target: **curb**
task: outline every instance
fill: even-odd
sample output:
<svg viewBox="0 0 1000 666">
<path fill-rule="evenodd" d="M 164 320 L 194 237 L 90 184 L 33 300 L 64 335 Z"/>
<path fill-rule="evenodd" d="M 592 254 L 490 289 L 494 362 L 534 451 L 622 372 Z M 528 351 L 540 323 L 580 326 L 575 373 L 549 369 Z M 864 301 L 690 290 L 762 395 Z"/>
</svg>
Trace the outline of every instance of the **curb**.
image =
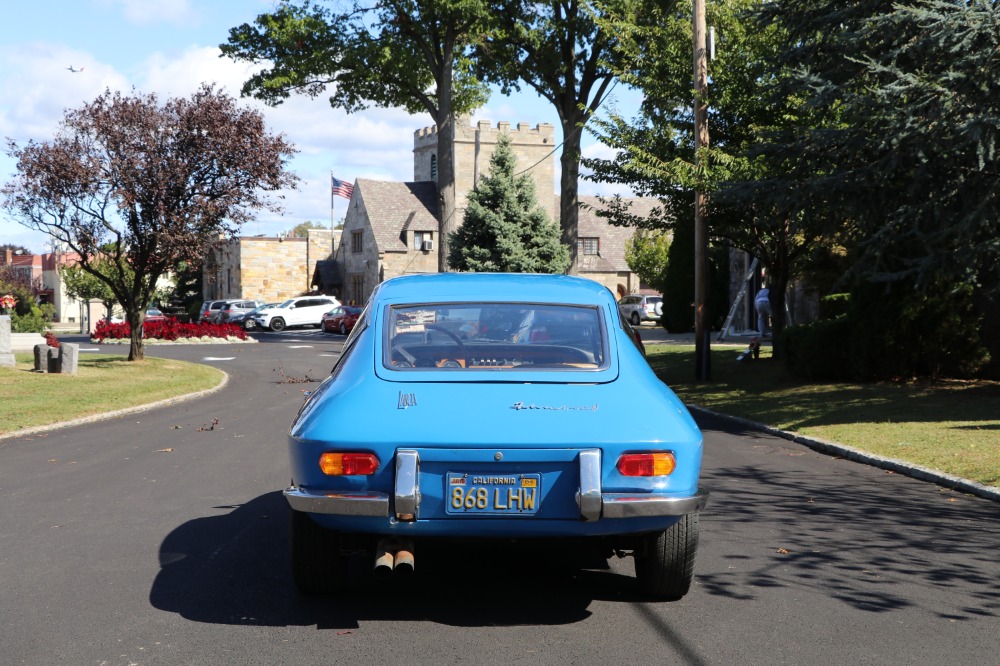
<svg viewBox="0 0 1000 666">
<path fill-rule="evenodd" d="M 225 388 L 229 381 L 229 374 L 221 370 L 223 375 L 222 380 L 215 387 L 154 402 L 113 411 L 78 418 L 66 421 L 43 425 L 5 433 L 0 433 L 0 441 L 25 436 L 33 435 L 74 426 L 109 420 L 132 414 L 144 412 L 160 407 L 177 404 L 207 396 L 215 393 Z"/>
<path fill-rule="evenodd" d="M 1000 503 L 1000 487 L 990 486 L 896 459 L 877 455 L 846 445 L 817 438 L 804 436 L 795 432 L 785 431 L 740 417 L 720 413 L 694 405 L 686 405 L 691 411 L 722 419 L 746 428 L 762 432 L 803 445 L 826 455 L 835 456 L 887 470 L 919 480 L 934 483 L 941 486 Z"/>
</svg>

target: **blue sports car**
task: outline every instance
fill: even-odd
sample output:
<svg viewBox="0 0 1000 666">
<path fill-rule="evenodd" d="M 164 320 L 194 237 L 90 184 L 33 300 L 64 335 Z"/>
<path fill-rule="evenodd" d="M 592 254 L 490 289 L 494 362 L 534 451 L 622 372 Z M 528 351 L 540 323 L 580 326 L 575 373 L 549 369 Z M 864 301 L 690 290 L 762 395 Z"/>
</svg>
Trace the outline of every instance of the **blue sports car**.
<svg viewBox="0 0 1000 666">
<path fill-rule="evenodd" d="M 369 552 L 376 576 L 413 572 L 415 551 L 422 542 L 443 539 L 561 540 L 595 547 L 601 554 L 633 555 L 639 591 L 652 598 L 679 599 L 689 590 L 698 540 L 698 516 L 708 497 L 698 486 L 703 437 L 684 406 L 653 373 L 609 289 L 595 282 L 573 276 L 448 273 L 404 276 L 383 282 L 370 298 L 329 377 L 305 401 L 289 431 L 292 484 L 284 493 L 292 509 L 291 549 L 294 581 L 303 593 L 332 592 L 344 585 L 348 555 Z"/>
</svg>

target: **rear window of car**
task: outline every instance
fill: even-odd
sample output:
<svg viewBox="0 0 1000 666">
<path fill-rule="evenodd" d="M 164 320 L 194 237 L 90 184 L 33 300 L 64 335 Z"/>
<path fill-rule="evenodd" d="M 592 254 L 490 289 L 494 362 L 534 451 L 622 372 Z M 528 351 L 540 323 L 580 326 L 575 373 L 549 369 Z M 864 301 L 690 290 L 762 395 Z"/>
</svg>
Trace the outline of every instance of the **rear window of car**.
<svg viewBox="0 0 1000 666">
<path fill-rule="evenodd" d="M 607 344 L 599 307 L 588 306 L 518 303 L 446 303 L 388 307 L 383 362 L 386 368 L 403 372 L 420 371 L 460 371 L 464 369 L 496 370 L 585 371 L 604 368 L 607 364 Z"/>
</svg>

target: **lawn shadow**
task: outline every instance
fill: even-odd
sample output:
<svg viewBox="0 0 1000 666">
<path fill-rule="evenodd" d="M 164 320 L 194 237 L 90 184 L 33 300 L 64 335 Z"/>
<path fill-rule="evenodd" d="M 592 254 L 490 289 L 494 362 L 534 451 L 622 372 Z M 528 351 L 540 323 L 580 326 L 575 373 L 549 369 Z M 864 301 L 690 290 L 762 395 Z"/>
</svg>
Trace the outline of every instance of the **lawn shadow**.
<svg viewBox="0 0 1000 666">
<path fill-rule="evenodd" d="M 756 588 L 797 587 L 818 590 L 857 609 L 881 614 L 915 606 L 949 620 L 965 620 L 980 617 L 1000 618 L 1000 580 L 996 554 L 1000 549 L 1000 515 L 995 504 L 888 473 L 874 481 L 867 472 L 856 474 L 849 467 L 836 474 L 818 474 L 801 466 L 797 445 L 725 425 L 712 418 L 698 417 L 706 433 L 716 428 L 730 434 L 745 435 L 748 454 L 766 455 L 769 464 L 705 468 L 700 485 L 712 491 L 711 503 L 702 516 L 702 543 L 724 533 L 726 543 L 744 544 L 747 548 L 722 555 L 725 565 L 715 572 L 698 571 L 697 581 L 707 593 L 746 601 Z M 760 526 L 773 526 L 769 533 L 761 533 Z"/>
</svg>

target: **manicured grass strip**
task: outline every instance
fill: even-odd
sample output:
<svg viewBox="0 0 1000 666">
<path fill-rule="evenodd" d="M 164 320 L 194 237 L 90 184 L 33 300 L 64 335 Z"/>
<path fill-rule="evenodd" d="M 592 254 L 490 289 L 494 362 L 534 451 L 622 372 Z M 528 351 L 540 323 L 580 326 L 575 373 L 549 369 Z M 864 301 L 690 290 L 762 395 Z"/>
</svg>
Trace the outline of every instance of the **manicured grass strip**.
<svg viewBox="0 0 1000 666">
<path fill-rule="evenodd" d="M 954 380 L 900 384 L 804 383 L 789 378 L 779 363 L 770 359 L 770 350 L 766 347 L 757 361 L 738 362 L 736 358 L 746 346 L 712 345 L 712 382 L 698 384 L 694 382 L 694 346 L 649 345 L 648 358 L 653 369 L 686 403 L 741 417 L 782 429 L 841 443 L 879 455 L 895 458 L 989 485 L 1000 486 L 1000 382 Z"/>
<path fill-rule="evenodd" d="M 166 359 L 150 357 L 138 362 L 129 362 L 121 355 L 80 355 L 77 375 L 33 373 L 33 354 L 15 354 L 16 368 L 0 367 L 0 434 L 72 419 L 124 409 L 215 387 L 222 381 L 224 373 L 213 367 Z"/>
</svg>

